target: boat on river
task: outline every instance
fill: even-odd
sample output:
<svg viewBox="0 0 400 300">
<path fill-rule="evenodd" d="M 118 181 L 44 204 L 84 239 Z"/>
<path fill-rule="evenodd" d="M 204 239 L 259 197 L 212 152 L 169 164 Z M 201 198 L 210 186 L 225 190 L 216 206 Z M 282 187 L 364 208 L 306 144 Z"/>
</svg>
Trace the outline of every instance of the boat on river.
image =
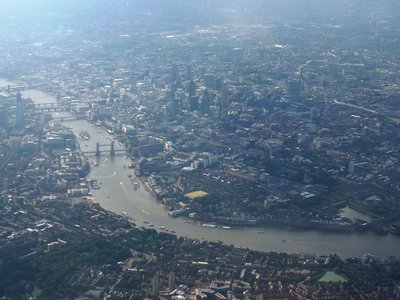
<svg viewBox="0 0 400 300">
<path fill-rule="evenodd" d="M 131 178 L 130 180 L 135 190 L 137 190 L 140 186 L 140 182 L 136 177 L 135 179 Z M 131 174 L 130 177 L 132 177 Z"/>
<path fill-rule="evenodd" d="M 202 227 L 211 228 L 215 228 L 218 226 L 214 224 L 210 224 L 206 223 L 201 225 L 203 226 Z"/>
</svg>

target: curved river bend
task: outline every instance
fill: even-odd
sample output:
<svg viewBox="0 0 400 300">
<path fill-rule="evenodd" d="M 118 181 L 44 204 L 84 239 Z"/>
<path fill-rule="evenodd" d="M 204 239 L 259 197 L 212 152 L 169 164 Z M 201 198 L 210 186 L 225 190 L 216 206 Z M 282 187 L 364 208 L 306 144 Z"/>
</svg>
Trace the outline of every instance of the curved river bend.
<svg viewBox="0 0 400 300">
<path fill-rule="evenodd" d="M 227 244 L 232 244 L 239 247 L 246 247 L 257 250 L 296 253 L 314 253 L 318 255 L 335 253 L 342 257 L 361 256 L 365 253 L 369 253 L 381 258 L 400 255 L 400 238 L 392 235 L 380 236 L 373 233 L 339 233 L 309 230 L 302 231 L 289 229 L 265 228 L 233 228 L 229 230 L 220 228 L 205 228 L 199 223 L 183 218 L 173 218 L 167 215 L 167 211 L 151 194 L 142 187 L 135 190 L 128 176 L 135 177 L 132 170 L 127 168 L 130 162 L 124 155 L 117 155 L 112 159 L 108 154 L 104 154 L 98 160 L 99 166 L 93 168 L 87 178 L 97 179 L 101 188 L 92 192 L 103 208 L 121 214 L 124 210 L 134 219 L 135 224 L 148 226 L 142 222 L 150 222 L 158 230 L 162 225 L 170 230 L 174 230 L 178 236 L 186 236 L 191 238 L 215 241 L 220 240 Z M 82 129 L 87 130 L 91 137 L 89 141 L 80 141 L 81 150 L 94 151 L 96 142 L 109 145 L 111 136 L 105 130 L 94 126 L 86 120 L 78 120 L 76 121 L 64 121 L 63 125 L 70 127 L 77 137 Z M 22 92 L 24 97 L 31 97 L 36 103 L 57 102 L 52 96 L 37 90 L 27 90 Z M 116 149 L 122 149 L 121 145 L 116 142 Z M 95 156 L 89 156 L 89 160 L 95 160 Z M 258 234 L 261 230 L 264 234 Z"/>
</svg>

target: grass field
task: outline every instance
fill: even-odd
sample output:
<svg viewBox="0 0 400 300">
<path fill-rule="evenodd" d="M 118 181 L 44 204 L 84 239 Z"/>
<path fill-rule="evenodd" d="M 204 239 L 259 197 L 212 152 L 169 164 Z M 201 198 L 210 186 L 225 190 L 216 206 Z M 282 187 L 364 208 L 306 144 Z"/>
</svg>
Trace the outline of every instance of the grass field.
<svg viewBox="0 0 400 300">
<path fill-rule="evenodd" d="M 191 199 L 191 200 L 207 196 L 208 194 L 207 192 L 201 191 L 193 191 L 195 192 L 188 193 L 184 195 L 187 198 Z"/>
</svg>

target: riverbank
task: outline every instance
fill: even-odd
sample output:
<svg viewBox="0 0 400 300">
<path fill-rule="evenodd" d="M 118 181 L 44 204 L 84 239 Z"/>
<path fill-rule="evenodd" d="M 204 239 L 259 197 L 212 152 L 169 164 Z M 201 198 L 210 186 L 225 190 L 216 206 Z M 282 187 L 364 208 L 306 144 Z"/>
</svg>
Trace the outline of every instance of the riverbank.
<svg viewBox="0 0 400 300">
<path fill-rule="evenodd" d="M 102 155 L 99 160 L 99 166 L 92 167 L 86 179 L 96 179 L 102 182 L 100 189 L 91 191 L 96 200 L 104 209 L 120 214 L 124 211 L 133 218 L 138 226 L 148 227 L 144 222 L 150 222 L 157 229 L 163 226 L 176 232 L 176 236 L 211 241 L 221 241 L 229 245 L 257 250 L 290 253 L 313 253 L 320 255 L 335 253 L 344 258 L 356 256 L 360 257 L 367 252 L 379 258 L 387 258 L 391 256 L 398 256 L 398 249 L 400 249 L 400 239 L 390 234 L 383 236 L 377 235 L 370 232 L 358 233 L 351 232 L 341 233 L 327 231 L 303 230 L 260 226 L 239 228 L 235 226 L 228 230 L 219 227 L 213 228 L 203 227 L 204 222 L 195 221 L 182 217 L 175 218 L 168 216 L 168 210 L 145 188 L 134 189 L 128 176 L 133 174 L 132 169 L 125 168 L 132 162 L 123 155 L 117 155 L 113 158 L 108 155 Z M 82 150 L 95 151 L 96 143 L 109 144 L 111 137 L 107 131 L 101 130 L 85 120 L 67 120 L 61 123 L 68 127 L 78 136 L 80 131 L 87 130 L 91 137 Z M 33 101 L 56 102 L 55 98 L 38 91 L 33 93 Z M 87 155 L 89 160 L 96 159 L 93 155 Z M 122 146 L 116 143 L 117 150 Z"/>
<path fill-rule="evenodd" d="M 393 255 L 395 251 L 390 247 L 380 247 L 384 244 L 400 244 L 399 240 L 392 236 L 381 236 L 371 233 L 339 232 L 311 230 L 304 230 L 265 226 L 241 227 L 231 226 L 232 228 L 228 230 L 217 227 L 215 228 L 201 227 L 205 222 L 189 219 L 182 217 L 175 218 L 168 216 L 168 209 L 158 201 L 144 179 L 139 177 L 143 187 L 137 190 L 133 188 L 128 175 L 133 174 L 132 169 L 124 168 L 132 161 L 125 157 L 118 156 L 108 159 L 107 164 L 102 159 L 99 166 L 90 170 L 89 178 L 101 178 L 103 183 L 101 189 L 93 192 L 98 202 L 105 208 L 120 214 L 124 210 L 133 218 L 138 226 L 142 226 L 159 229 L 163 226 L 174 231 L 179 236 L 186 236 L 202 240 L 219 241 L 241 247 L 248 247 L 252 249 L 263 251 L 272 251 L 294 253 L 315 253 L 319 254 L 336 253 L 342 257 L 361 256 L 365 253 L 371 253 L 379 257 L 386 254 Z M 109 134 L 104 130 L 99 134 L 96 127 L 91 126 L 86 120 L 63 122 L 78 132 L 83 128 L 88 129 L 91 136 L 89 148 L 94 147 L 95 141 L 108 141 Z M 112 175 L 114 170 L 118 170 L 118 176 Z M 151 223 L 154 227 L 148 227 L 145 222 Z"/>
<path fill-rule="evenodd" d="M 284 228 L 290 229 L 294 227 L 301 230 L 307 229 L 338 232 L 347 232 L 351 231 L 358 232 L 363 232 L 369 227 L 359 227 L 346 224 L 327 222 L 311 222 L 307 220 L 302 220 L 296 223 L 296 220 L 292 220 L 284 222 L 282 218 L 278 217 L 274 219 L 273 215 L 271 219 L 256 220 L 255 222 L 252 220 L 244 220 L 240 221 L 229 218 L 217 219 L 219 218 L 199 218 L 198 221 L 203 222 L 214 222 L 221 225 L 227 225 L 240 227 L 257 226 L 264 226 Z M 36 90 L 26 90 L 22 93 L 29 97 L 35 98 L 35 103 L 51 102 L 51 99 L 55 99 L 53 95 Z M 155 198 L 158 198 L 157 194 L 144 178 L 140 178 L 143 185 Z M 374 230 L 379 234 L 385 234 L 385 230 Z M 174 210 L 170 207 L 165 207 L 169 210 Z M 102 127 L 103 131 L 107 128 Z"/>
</svg>

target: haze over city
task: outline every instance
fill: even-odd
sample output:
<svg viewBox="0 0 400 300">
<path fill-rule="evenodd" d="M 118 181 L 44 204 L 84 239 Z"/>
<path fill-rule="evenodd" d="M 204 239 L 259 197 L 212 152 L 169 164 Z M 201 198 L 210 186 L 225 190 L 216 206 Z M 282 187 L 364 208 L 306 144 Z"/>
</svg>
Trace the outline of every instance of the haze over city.
<svg viewBox="0 0 400 300">
<path fill-rule="evenodd" d="M 400 122 L 399 1 L 347 0 L 264 0 L 203 1 L 197 0 L 88 0 L 82 1 L 2 0 L 0 11 L 0 299 L 400 299 L 400 201 Z"/>
</svg>

